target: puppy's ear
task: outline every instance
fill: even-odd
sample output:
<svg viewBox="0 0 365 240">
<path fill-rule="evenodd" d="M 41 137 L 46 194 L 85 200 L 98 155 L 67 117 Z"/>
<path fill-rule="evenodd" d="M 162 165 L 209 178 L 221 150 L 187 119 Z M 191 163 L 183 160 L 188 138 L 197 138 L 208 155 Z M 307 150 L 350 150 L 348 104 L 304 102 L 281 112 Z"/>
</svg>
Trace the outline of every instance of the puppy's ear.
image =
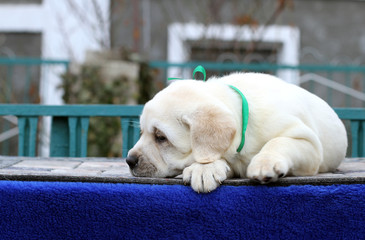
<svg viewBox="0 0 365 240">
<path fill-rule="evenodd" d="M 225 151 L 228 149 L 232 142 L 236 131 L 235 123 L 230 113 L 217 106 L 210 106 L 212 105 L 199 108 L 191 114 L 183 116 L 183 122 L 189 126 L 193 156 L 198 163 L 209 163 L 221 158 Z"/>
</svg>

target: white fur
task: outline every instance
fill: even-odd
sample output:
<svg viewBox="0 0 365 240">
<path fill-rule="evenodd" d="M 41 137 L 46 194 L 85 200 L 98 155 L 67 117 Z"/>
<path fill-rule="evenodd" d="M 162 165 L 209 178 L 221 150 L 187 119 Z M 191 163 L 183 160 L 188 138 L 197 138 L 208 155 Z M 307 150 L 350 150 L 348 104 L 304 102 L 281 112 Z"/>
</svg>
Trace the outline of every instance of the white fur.
<svg viewBox="0 0 365 240">
<path fill-rule="evenodd" d="M 312 175 L 322 172 L 334 171 L 344 158 L 347 147 L 347 135 L 342 122 L 328 104 L 316 96 L 299 87 L 287 83 L 271 75 L 255 73 L 236 73 L 220 78 L 212 78 L 206 82 L 191 80 L 177 81 L 160 92 L 146 104 L 140 119 L 142 134 L 140 139 L 127 156 L 137 156 L 139 161 L 132 173 L 137 176 L 170 177 L 183 173 L 184 181 L 190 183 L 195 191 L 206 192 L 214 190 L 221 182 L 230 177 L 247 177 L 263 183 L 275 181 L 280 177 L 287 175 L 301 176 Z M 242 115 L 242 100 L 238 94 L 227 85 L 232 85 L 240 89 L 247 99 L 249 107 L 249 117 L 245 145 L 240 153 L 235 152 L 241 141 Z M 166 142 L 156 142 L 156 130 L 167 138 Z"/>
</svg>

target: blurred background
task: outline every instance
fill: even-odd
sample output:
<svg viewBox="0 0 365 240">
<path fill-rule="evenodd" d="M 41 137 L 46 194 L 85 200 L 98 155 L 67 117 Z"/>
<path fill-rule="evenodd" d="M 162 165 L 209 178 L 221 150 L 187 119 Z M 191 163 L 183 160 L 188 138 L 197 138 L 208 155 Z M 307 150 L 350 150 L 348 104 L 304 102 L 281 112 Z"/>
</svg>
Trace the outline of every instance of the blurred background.
<svg viewBox="0 0 365 240">
<path fill-rule="evenodd" d="M 303 87 L 324 99 L 333 107 L 364 107 L 365 103 L 365 13 L 365 1 L 345 0 L 136 0 L 0 0 L 0 103 L 31 103 L 55 105 L 64 104 L 143 104 L 167 84 L 167 77 L 191 78 L 192 71 L 199 63 L 206 68 L 208 76 L 225 74 L 236 71 L 250 71 L 270 73 L 278 76 L 286 81 Z M 117 119 L 91 119 L 88 156 L 120 156 L 120 127 Z M 17 130 L 15 117 L 8 116 L 0 119 L 0 155 L 16 155 Z M 47 119 L 39 123 L 43 130 L 39 137 L 40 146 L 48 144 Z"/>
</svg>

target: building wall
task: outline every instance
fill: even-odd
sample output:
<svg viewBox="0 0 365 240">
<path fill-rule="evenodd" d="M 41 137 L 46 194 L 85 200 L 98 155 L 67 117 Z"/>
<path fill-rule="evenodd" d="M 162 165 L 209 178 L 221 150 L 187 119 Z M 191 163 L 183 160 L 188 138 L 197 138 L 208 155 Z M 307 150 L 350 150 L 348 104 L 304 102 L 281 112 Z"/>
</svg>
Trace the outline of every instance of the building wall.
<svg viewBox="0 0 365 240">
<path fill-rule="evenodd" d="M 297 25 L 301 31 L 301 53 L 302 57 L 301 62 L 306 63 L 315 63 L 319 62 L 325 64 L 357 65 L 361 64 L 365 64 L 365 60 L 362 56 L 365 52 L 365 30 L 364 26 L 365 18 L 365 2 L 357 1 L 320 1 L 294 1 L 295 5 L 295 10 L 287 13 L 279 17 L 277 22 L 280 24 L 291 23 Z M 313 55 L 311 59 L 310 55 Z"/>
<path fill-rule="evenodd" d="M 150 60 L 167 60 L 167 29 L 170 24 L 176 22 L 188 23 L 192 22 L 208 24 L 219 23 L 240 24 L 251 20 L 243 18 L 252 14 L 252 21 L 261 24 L 268 23 L 282 25 L 297 26 L 300 30 L 300 45 L 301 63 L 341 64 L 350 64 L 355 65 L 364 64 L 365 60 L 362 56 L 365 52 L 365 29 L 362 25 L 365 21 L 365 3 L 357 1 L 336 0 L 338 1 L 318 0 L 307 1 L 293 0 L 277 17 L 273 17 L 278 1 L 258 1 L 242 0 L 220 1 L 200 0 L 202 1 L 188 0 L 183 1 L 177 0 L 143 0 L 139 1 L 126 0 L 122 1 L 112 1 L 111 38 L 112 47 L 117 48 L 123 46 L 142 53 Z"/>
<path fill-rule="evenodd" d="M 174 23 L 197 23 L 206 26 L 213 24 L 229 24 L 233 26 L 248 26 L 255 30 L 257 26 L 287 26 L 299 29 L 299 44 L 297 61 L 285 62 L 290 65 L 341 65 L 360 66 L 365 65 L 365 30 L 363 26 L 365 22 L 365 2 L 350 0 L 299 0 L 285 1 L 285 8 L 278 7 L 281 1 L 252 0 L 232 0 L 228 1 L 212 0 L 183 0 L 142 0 L 138 1 L 128 0 L 113 0 L 112 4 L 111 19 L 111 48 L 126 48 L 138 52 L 148 60 L 153 61 L 164 61 L 169 60 L 169 43 L 168 28 Z M 299 81 L 290 77 L 293 83 L 302 82 L 302 78 L 308 79 L 308 75 L 302 76 L 307 73 L 311 73 L 311 79 L 301 85 L 329 102 L 332 107 L 365 107 L 365 77 L 363 72 L 348 74 L 344 72 L 308 72 L 298 71 L 295 75 L 300 77 Z M 191 59 L 182 58 L 182 61 L 210 59 L 208 53 L 206 58 L 199 53 L 199 58 L 194 59 L 190 57 L 196 55 L 189 44 L 186 44 L 184 50 Z M 162 82 L 167 76 L 181 77 L 190 76 L 189 71 L 184 71 L 181 75 L 171 74 L 171 67 L 165 76 L 162 71 L 160 78 Z M 324 84 L 322 79 L 337 83 L 342 85 L 339 90 Z M 247 48 L 246 53 L 240 49 L 241 54 L 248 54 L 252 49 Z M 354 94 L 343 93 L 349 90 L 358 91 Z M 201 46 L 205 46 L 206 42 L 202 41 Z M 174 57 L 174 62 L 180 61 Z M 267 53 L 270 49 L 264 49 Z M 175 51 L 170 48 L 170 52 Z M 275 54 L 276 49 L 272 49 Z"/>
<path fill-rule="evenodd" d="M 83 62 L 87 50 L 98 50 L 109 47 L 109 0 L 98 0 L 94 1 L 86 0 L 0 0 L 0 58 L 38 58 L 56 60 L 69 60 L 73 62 Z M 62 91 L 59 87 L 61 80 L 60 75 L 64 73 L 66 69 L 65 64 L 53 65 L 42 64 L 35 67 L 28 68 L 20 64 L 10 67 L 0 65 L 0 102 L 23 103 L 28 102 L 55 105 L 62 104 Z M 50 128 L 50 118 L 43 119 L 41 138 L 41 145 L 40 153 L 48 157 Z M 8 142 L 0 143 L 0 154 L 14 154 L 17 150 L 8 146 L 16 146 L 15 134 Z M 24 83 L 28 76 L 31 76 L 30 90 L 25 93 L 23 89 L 27 89 Z M 3 126 L 0 118 L 0 134 L 10 126 L 6 120 Z"/>
<path fill-rule="evenodd" d="M 101 0 L 93 1 L 85 0 L 77 1 L 65 0 L 61 1 L 47 0 L 34 0 L 30 1 L 24 0 L 11 1 L 5 0 L 0 0 L 0 57 L 16 57 L 21 58 L 28 57 L 59 60 L 69 60 L 75 62 L 83 62 L 87 50 L 96 50 L 109 47 L 109 21 L 107 21 L 109 14 L 109 0 Z M 34 78 L 39 86 L 35 92 L 40 94 L 35 100 L 29 100 L 32 102 L 40 102 L 44 104 L 62 104 L 62 92 L 58 87 L 60 84 L 60 75 L 66 70 L 64 65 L 57 66 L 55 65 L 49 66 L 43 65 L 34 71 L 39 74 Z M 15 69 L 11 82 L 16 86 L 25 79 L 17 76 L 25 75 L 21 70 Z M 16 102 L 25 102 L 20 99 Z"/>
</svg>

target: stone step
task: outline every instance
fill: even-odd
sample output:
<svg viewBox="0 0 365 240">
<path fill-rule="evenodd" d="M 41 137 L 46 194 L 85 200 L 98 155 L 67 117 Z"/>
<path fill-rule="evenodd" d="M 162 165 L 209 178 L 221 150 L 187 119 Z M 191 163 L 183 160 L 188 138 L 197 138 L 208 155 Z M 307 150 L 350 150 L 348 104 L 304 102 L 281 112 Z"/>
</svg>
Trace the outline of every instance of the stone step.
<svg viewBox="0 0 365 240">
<path fill-rule="evenodd" d="M 58 158 L 28 157 L 0 156 L 0 180 L 38 181 L 102 182 L 117 183 L 165 184 L 183 184 L 181 177 L 171 178 L 146 178 L 134 177 L 130 174 L 128 166 L 124 159 L 114 158 Z M 365 184 L 365 159 L 359 158 L 345 159 L 335 173 L 323 173 L 315 176 L 301 177 L 286 177 L 279 180 L 278 182 L 269 184 L 269 186 L 296 185 L 302 185 L 306 184 L 315 185 L 348 184 Z M 226 185 L 256 185 L 258 184 L 248 179 L 230 179 L 223 182 Z"/>
</svg>

